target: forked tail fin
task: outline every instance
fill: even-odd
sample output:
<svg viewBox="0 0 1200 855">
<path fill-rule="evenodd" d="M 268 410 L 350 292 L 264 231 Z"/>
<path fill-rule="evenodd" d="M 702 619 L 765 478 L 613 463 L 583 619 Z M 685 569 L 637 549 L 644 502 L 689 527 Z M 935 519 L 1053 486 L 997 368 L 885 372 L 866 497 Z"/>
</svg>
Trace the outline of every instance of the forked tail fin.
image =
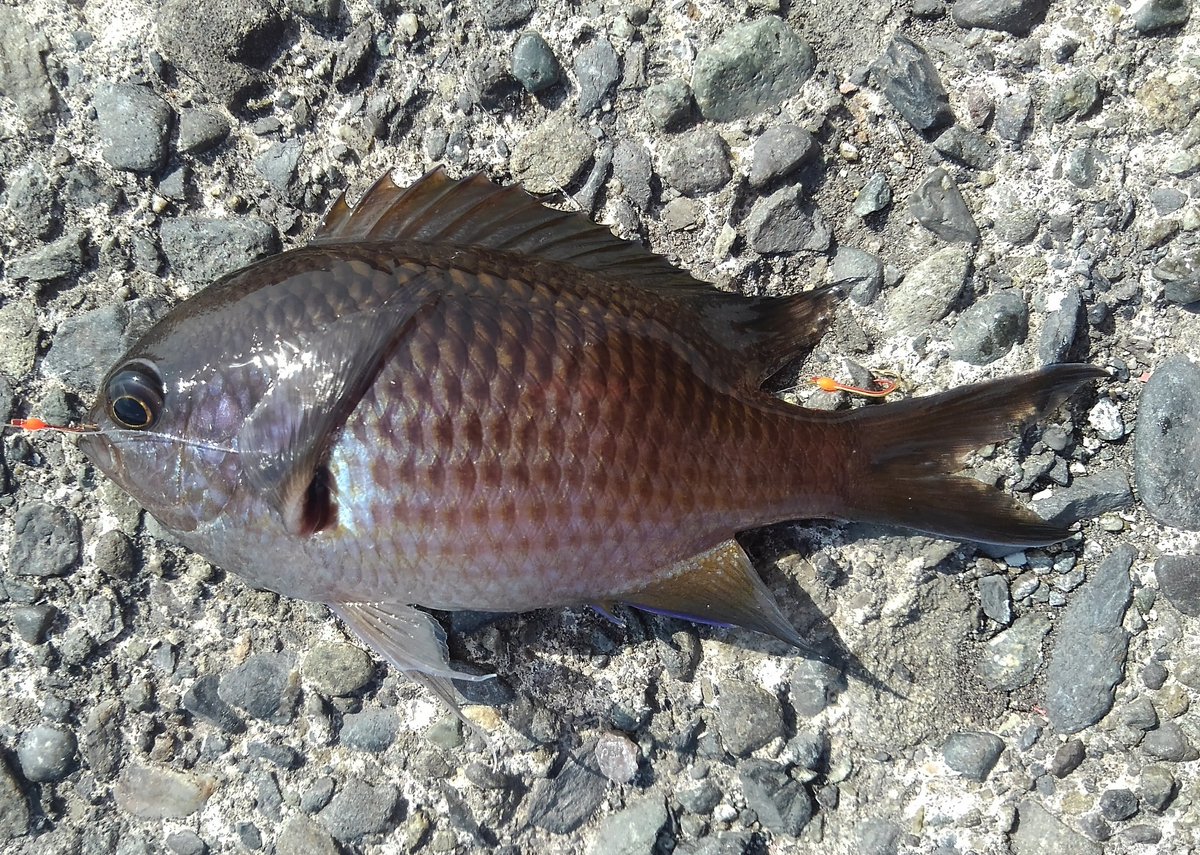
<svg viewBox="0 0 1200 855">
<path fill-rule="evenodd" d="M 1021 376 L 967 386 L 943 393 L 855 411 L 847 416 L 857 453 L 850 461 L 849 496 L 844 516 L 850 519 L 903 526 L 944 537 L 1024 547 L 1050 544 L 1068 537 L 1071 529 L 1042 520 L 1008 494 L 968 476 L 955 475 L 968 453 L 986 444 L 1005 439 L 1059 405 L 1082 383 L 1108 376 L 1104 368 L 1075 364 L 1054 366 Z"/>
</svg>

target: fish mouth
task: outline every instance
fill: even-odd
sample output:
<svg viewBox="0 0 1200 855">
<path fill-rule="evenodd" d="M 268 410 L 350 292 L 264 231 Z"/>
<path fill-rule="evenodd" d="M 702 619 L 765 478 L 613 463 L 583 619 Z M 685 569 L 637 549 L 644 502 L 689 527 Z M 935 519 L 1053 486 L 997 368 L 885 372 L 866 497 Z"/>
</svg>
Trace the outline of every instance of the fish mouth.
<svg viewBox="0 0 1200 855">
<path fill-rule="evenodd" d="M 119 452 L 111 441 L 99 433 L 92 433 L 78 437 L 77 445 L 92 464 L 110 478 L 113 472 L 117 470 L 120 464 Z"/>
</svg>

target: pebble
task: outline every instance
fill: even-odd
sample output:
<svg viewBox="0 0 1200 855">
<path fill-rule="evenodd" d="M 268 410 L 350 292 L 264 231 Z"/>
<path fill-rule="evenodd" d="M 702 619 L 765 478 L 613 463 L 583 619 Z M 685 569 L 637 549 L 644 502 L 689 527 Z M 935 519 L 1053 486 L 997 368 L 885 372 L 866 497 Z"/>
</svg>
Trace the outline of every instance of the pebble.
<svg viewBox="0 0 1200 855">
<path fill-rule="evenodd" d="M 232 5 L 222 0 L 168 0 L 159 10 L 157 17 L 158 44 L 165 58 L 222 102 L 232 107 L 245 100 L 252 90 L 267 83 L 267 76 L 254 65 L 268 64 L 279 54 L 286 31 L 285 23 L 269 0 L 246 0 Z"/>
<path fill-rule="evenodd" d="M 395 740 L 399 723 L 394 711 L 386 709 L 370 708 L 357 713 L 345 714 L 339 736 L 339 743 L 351 749 L 372 753 L 380 753 L 387 749 Z"/>
<path fill-rule="evenodd" d="M 329 697 L 344 697 L 356 693 L 370 681 L 374 672 L 374 666 L 369 654 L 359 646 L 344 642 L 322 642 L 313 646 L 303 659 L 301 665 L 301 676 L 316 690 Z"/>
<path fill-rule="evenodd" d="M 496 0 L 479 6 L 477 11 L 486 27 L 493 30 L 505 30 L 515 26 L 529 19 L 536 7 L 535 0 Z"/>
<path fill-rule="evenodd" d="M 333 84 L 344 91 L 354 88 L 354 81 L 364 69 L 373 50 L 375 34 L 370 18 L 363 18 L 343 40 L 337 53 L 331 77 Z"/>
<path fill-rule="evenodd" d="M 892 331 L 916 335 L 926 331 L 935 322 L 946 316 L 959 299 L 965 287 L 973 253 L 968 246 L 950 246 L 937 251 L 913 267 L 898 286 L 891 290 L 887 303 L 887 310 L 884 314 Z"/>
<path fill-rule="evenodd" d="M 647 211 L 652 197 L 651 180 L 653 174 L 650 156 L 645 146 L 636 141 L 622 138 L 615 146 L 612 166 L 614 178 L 619 180 L 624 190 L 624 195 L 639 211 Z"/>
<path fill-rule="evenodd" d="M 995 166 L 999 158 L 999 145 L 980 132 L 964 128 L 959 125 L 952 125 L 940 134 L 932 143 L 935 150 L 950 158 L 973 168 L 981 170 L 990 169 Z"/>
<path fill-rule="evenodd" d="M 353 843 L 365 835 L 380 832 L 388 828 L 401 802 L 398 790 L 391 784 L 372 786 L 359 779 L 353 778 L 344 783 L 331 800 L 317 815 L 317 819 L 336 840 L 344 844 Z"/>
<path fill-rule="evenodd" d="M 1021 142 L 1028 132 L 1032 120 L 1033 100 L 1029 91 L 1017 91 L 1000 98 L 997 103 L 992 127 L 997 136 L 1008 142 Z"/>
<path fill-rule="evenodd" d="M 1041 645 L 1043 639 L 1050 630 L 1052 622 L 1044 615 L 1036 612 L 1023 615 L 1014 622 L 1011 627 L 999 633 L 987 643 L 985 650 L 979 661 L 979 671 L 986 684 L 992 688 L 1009 691 L 1030 685 L 1042 663 Z"/>
<path fill-rule="evenodd" d="M 168 849 L 176 855 L 203 855 L 207 850 L 207 846 L 199 835 L 188 828 L 171 834 L 166 838 L 165 843 Z"/>
<path fill-rule="evenodd" d="M 515 179 L 530 193 L 546 193 L 559 192 L 579 178 L 594 155 L 595 141 L 578 119 L 564 112 L 560 112 L 553 115 L 516 143 L 513 149 L 510 164 Z"/>
<path fill-rule="evenodd" d="M 587 822 L 603 800 L 608 781 L 600 771 L 592 746 L 586 746 L 566 758 L 556 776 L 537 779 L 531 787 L 526 803 L 527 818 L 530 823 L 554 834 L 569 834 Z"/>
<path fill-rule="evenodd" d="M 294 672 L 294 662 L 291 656 L 280 653 L 251 655 L 240 665 L 221 676 L 218 685 L 218 697 L 226 703 L 243 710 L 251 716 L 279 725 L 288 723 L 293 719 L 298 692 L 298 687 Z"/>
<path fill-rule="evenodd" d="M 1103 848 L 1069 828 L 1051 814 L 1036 801 L 1027 798 L 1018 805 L 1018 824 L 1011 837 L 1014 855 L 1045 855 L 1048 851 L 1060 855 L 1103 855 Z"/>
<path fill-rule="evenodd" d="M 595 38 L 577 52 L 573 67 L 579 91 L 579 98 L 576 108 L 576 115 L 583 117 L 600 108 L 614 93 L 620 75 L 618 58 L 612 44 L 605 38 Z"/>
<path fill-rule="evenodd" d="M 221 699 L 218 692 L 218 677 L 214 675 L 205 675 L 196 680 L 183 694 L 181 701 L 183 707 L 195 716 L 217 727 L 222 731 L 230 733 L 240 732 L 243 728 L 242 720 L 230 704 Z"/>
<path fill-rule="evenodd" d="M 969 779 L 981 782 L 987 778 L 1005 748 L 1003 740 L 994 734 L 974 731 L 951 733 L 943 745 L 942 751 L 943 759 L 950 768 Z"/>
<path fill-rule="evenodd" d="M 188 107 L 180 110 L 178 122 L 178 148 L 181 153 L 190 154 L 197 154 L 208 150 L 225 140 L 230 132 L 230 124 L 226 118 L 215 111 L 202 108 Z"/>
<path fill-rule="evenodd" d="M 1161 812 L 1170 804 L 1177 792 L 1177 782 L 1167 767 L 1159 765 L 1148 765 L 1142 768 L 1139 780 L 1139 792 L 1142 800 L 1148 809 Z"/>
<path fill-rule="evenodd" d="M 1034 500 L 1034 508 L 1041 517 L 1056 523 L 1068 525 L 1078 521 L 1097 517 L 1104 513 L 1120 510 L 1132 506 L 1134 499 L 1127 476 L 1120 469 L 1110 469 L 1091 475 L 1076 477 L 1068 487 L 1056 488 L 1048 497 L 1040 497 Z"/>
<path fill-rule="evenodd" d="M 758 137 L 751 150 L 748 180 L 751 187 L 759 189 L 794 172 L 800 165 L 818 150 L 812 134 L 796 125 L 783 125 L 769 128 Z"/>
<path fill-rule="evenodd" d="M 1190 18 L 1190 0 L 1147 0 L 1139 5 L 1135 5 L 1129 12 L 1135 31 L 1140 34 L 1151 34 L 1167 28 L 1184 24 Z"/>
<path fill-rule="evenodd" d="M 855 836 L 857 840 L 856 855 L 897 855 L 898 849 L 898 843 L 901 833 L 900 827 L 895 823 L 882 818 L 875 817 L 863 820 L 855 829 Z"/>
<path fill-rule="evenodd" d="M 1200 617 L 1200 555 L 1172 555 L 1159 557 L 1154 563 L 1154 572 L 1159 589 L 1171 604 L 1182 613 L 1194 617 Z"/>
<path fill-rule="evenodd" d="M 77 738 L 73 732 L 57 725 L 41 724 L 30 729 L 21 736 L 17 746 L 16 754 L 22 773 L 27 780 L 37 783 L 60 781 L 78 765 L 78 747 Z"/>
<path fill-rule="evenodd" d="M 847 687 L 846 679 L 838 669 L 827 663 L 811 659 L 802 659 L 793 670 L 789 684 L 789 697 L 790 703 L 797 716 L 808 718 L 816 716 L 835 701 Z"/>
<path fill-rule="evenodd" d="M 697 786 L 692 788 L 679 790 L 675 795 L 684 809 L 694 814 L 702 816 L 711 813 L 725 796 L 722 791 L 711 779 L 706 779 Z"/>
<path fill-rule="evenodd" d="M 1125 821 L 1136 815 L 1139 809 L 1137 797 L 1131 790 L 1124 788 L 1112 788 L 1104 792 L 1099 799 L 1100 814 L 1107 820 L 1114 822 Z"/>
<path fill-rule="evenodd" d="M 135 560 L 133 544 L 129 537 L 116 528 L 100 536 L 96 543 L 93 560 L 98 570 L 110 579 L 119 580 L 127 579 L 134 574 Z"/>
<path fill-rule="evenodd" d="M 892 203 L 892 192 L 885 174 L 881 172 L 876 172 L 871 175 L 858 192 L 853 203 L 853 213 L 859 217 L 865 217 L 882 210 Z"/>
<path fill-rule="evenodd" d="M 1151 515 L 1165 524 L 1190 530 L 1200 530 L 1200 416 L 1200 368 L 1184 355 L 1170 356 L 1155 370 L 1142 391 L 1134 434 L 1134 474 L 1139 497 Z"/>
<path fill-rule="evenodd" d="M 1120 410 L 1115 402 L 1107 398 L 1102 398 L 1088 411 L 1088 423 L 1096 432 L 1100 439 L 1107 441 L 1114 441 L 1122 439 L 1125 435 L 1126 429 Z"/>
<path fill-rule="evenodd" d="M 604 776 L 615 783 L 622 784 L 630 783 L 637 776 L 640 751 L 636 743 L 623 734 L 610 732 L 601 734 L 597 740 L 595 751 L 598 768 Z"/>
<path fill-rule="evenodd" d="M 990 364 L 1008 353 L 1017 342 L 1023 339 L 1027 329 L 1028 319 L 1028 310 L 1023 296 L 1015 290 L 1006 290 L 980 299 L 961 313 L 950 334 L 951 357 L 976 365 Z"/>
<path fill-rule="evenodd" d="M 955 23 L 964 28 L 981 28 L 1008 32 L 1020 36 L 1027 35 L 1031 29 L 1043 19 L 1049 4 L 1049 0 L 956 0 L 952 8 L 951 16 Z"/>
<path fill-rule="evenodd" d="M 871 73 L 887 99 L 906 121 L 919 131 L 930 130 L 952 122 L 954 117 L 950 107 L 948 97 L 932 61 L 925 49 L 914 41 L 902 35 L 895 34 L 884 52 L 871 66 Z"/>
<path fill-rule="evenodd" d="M 1151 270 L 1155 279 L 1163 283 L 1164 295 L 1169 301 L 1185 305 L 1200 301 L 1200 250 L 1190 250 L 1167 256 Z"/>
<path fill-rule="evenodd" d="M 943 168 L 939 167 L 931 171 L 925 180 L 921 182 L 909 197 L 908 206 L 911 213 L 923 226 L 945 241 L 953 243 L 978 243 L 980 235 L 976 223 L 954 179 Z"/>
<path fill-rule="evenodd" d="M 22 836 L 29 831 L 30 814 L 29 803 L 22 789 L 21 784 L 11 769 L 5 756 L 0 753 L 0 840 Z M 0 22 L 4 19 L 0 12 Z"/>
<path fill-rule="evenodd" d="M 662 794 L 648 794 L 635 799 L 622 809 L 606 815 L 600 823 L 587 851 L 591 855 L 641 855 L 655 851 L 659 833 L 668 820 L 668 814 Z"/>
<path fill-rule="evenodd" d="M 747 830 L 739 831 L 724 831 L 706 835 L 701 839 L 693 843 L 683 843 L 675 848 L 673 855 L 744 855 L 748 852 L 753 852 L 757 835 Z"/>
<path fill-rule="evenodd" d="M 215 790 L 215 783 L 207 778 L 191 773 L 162 768 L 131 765 L 125 767 L 114 788 L 116 803 L 120 809 L 140 819 L 156 820 L 167 819 L 179 819 L 189 816 L 202 808 Z"/>
<path fill-rule="evenodd" d="M 1066 741 L 1057 748 L 1048 765 L 1047 770 L 1054 777 L 1060 779 L 1064 778 L 1080 766 L 1086 758 L 1085 746 L 1081 740 L 1075 738 Z"/>
<path fill-rule="evenodd" d="M 517 40 L 510 57 L 511 73 L 529 93 L 536 94 L 546 90 L 558 83 L 562 75 L 562 68 L 552 49 L 541 34 L 534 32 L 524 32 Z"/>
<path fill-rule="evenodd" d="M 339 855 L 341 850 L 330 834 L 304 814 L 291 816 L 283 825 L 276 840 L 275 849 L 277 855 Z"/>
<path fill-rule="evenodd" d="M 1048 94 L 1043 114 L 1052 122 L 1061 123 L 1073 117 L 1081 118 L 1089 114 L 1099 101 L 1100 97 L 1099 84 L 1096 76 L 1086 69 L 1081 69 L 1072 75 L 1063 85 L 1054 87 Z"/>
<path fill-rule="evenodd" d="M 753 250 L 764 255 L 796 252 L 802 250 L 821 252 L 828 248 L 833 234 L 820 211 L 805 200 L 802 187 L 789 185 L 768 196 L 757 200 L 745 222 L 747 237 Z"/>
<path fill-rule="evenodd" d="M 695 100 L 690 86 L 680 78 L 669 78 L 646 89 L 643 104 L 653 126 L 666 132 L 676 132 L 691 123 L 695 107 Z"/>
<path fill-rule="evenodd" d="M 1200 758 L 1200 754 L 1180 727 L 1173 721 L 1164 721 L 1158 728 L 1147 733 L 1140 744 L 1141 749 L 1153 759 L 1171 762 L 1189 762 Z"/>
<path fill-rule="evenodd" d="M 81 557 L 82 541 L 80 521 L 72 512 L 63 507 L 35 501 L 22 504 L 14 516 L 13 537 L 8 556 L 9 574 L 44 577 L 65 575 L 77 565 Z"/>
<path fill-rule="evenodd" d="M 149 329 L 162 308 L 157 301 L 138 299 L 130 301 L 102 306 L 65 319 L 59 324 L 50 348 L 42 362 L 42 374 L 59 378 L 69 387 L 90 393 L 95 391 L 98 380 L 97 367 L 114 365 L 136 338 Z"/>
<path fill-rule="evenodd" d="M 740 762 L 737 767 L 743 793 L 747 806 L 756 813 L 763 827 L 775 833 L 793 836 L 798 835 L 812 818 L 814 809 L 812 797 L 803 785 L 789 776 L 785 767 L 772 761 L 751 759 Z"/>
<path fill-rule="evenodd" d="M 1007 577 L 1001 574 L 993 574 L 979 578 L 978 583 L 981 607 L 986 617 L 1006 627 L 1012 620 L 1012 604 Z"/>
<path fill-rule="evenodd" d="M 121 730 L 123 706 L 120 700 L 103 700 L 90 708 L 80 730 L 80 740 L 84 759 L 87 767 L 98 779 L 109 780 L 115 777 L 124 759 L 125 749 Z"/>
<path fill-rule="evenodd" d="M 243 216 L 228 220 L 191 216 L 182 216 L 163 221 L 160 232 L 162 249 L 174 273 L 187 281 L 206 284 L 225 274 L 241 268 L 260 258 L 278 252 L 278 238 L 275 228 L 257 217 Z"/>
<path fill-rule="evenodd" d="M 1042 366 L 1062 362 L 1068 354 L 1076 339 L 1080 322 L 1083 316 L 1083 302 L 1078 288 L 1069 285 L 1064 291 L 1053 294 L 1047 301 L 1047 312 L 1044 316 L 1038 351 Z"/>
<path fill-rule="evenodd" d="M 6 271 L 12 279 L 24 279 L 36 282 L 50 282 L 61 279 L 77 276 L 83 268 L 88 237 L 84 231 L 73 231 L 61 237 L 41 246 L 29 253 L 12 259 Z"/>
<path fill-rule="evenodd" d="M 36 311 L 30 300 L 13 300 L 0 307 L 0 339 L 6 343 L 0 350 L 0 371 L 11 378 L 23 378 L 32 372 L 37 351 L 38 339 L 38 324 Z"/>
<path fill-rule="evenodd" d="M 738 25 L 726 30 L 718 42 L 698 52 L 693 65 L 692 87 L 702 115 L 708 120 L 723 122 L 751 116 L 798 94 L 815 69 L 815 54 L 799 35 L 778 18 L 767 16 L 755 21 Z"/>
<path fill-rule="evenodd" d="M 165 163 L 172 117 L 170 106 L 150 90 L 134 84 L 101 84 L 96 90 L 94 100 L 102 146 L 102 157 L 113 168 L 136 172 L 155 172 Z"/>
<path fill-rule="evenodd" d="M 860 305 L 867 305 L 873 302 L 881 292 L 883 284 L 883 265 L 881 259 L 872 253 L 853 247 L 843 245 L 838 247 L 830 266 L 831 282 L 837 284 L 847 289 L 851 298 Z"/>
<path fill-rule="evenodd" d="M 17 224 L 42 239 L 48 238 L 53 231 L 55 223 L 56 192 L 44 167 L 36 161 L 30 161 L 17 168 L 11 176 L 3 193 L 4 207 Z"/>
<path fill-rule="evenodd" d="M 1129 636 L 1121 624 L 1132 597 L 1130 569 L 1137 554 L 1136 547 L 1120 542 L 1109 556 L 1101 562 L 1088 579 L 1075 593 L 1058 624 L 1055 644 L 1049 658 L 1044 705 L 1051 724 L 1058 733 L 1075 733 L 1097 722 L 1112 709 L 1116 686 L 1122 681 Z"/>
<path fill-rule="evenodd" d="M 22 640 L 31 645 L 38 645 L 43 643 L 58 612 L 54 606 L 42 604 L 36 605 L 23 606 L 13 610 L 11 618 L 12 626 Z"/>
<path fill-rule="evenodd" d="M 774 694 L 756 685 L 739 681 L 729 680 L 722 684 L 718 704 L 718 729 L 726 751 L 738 757 L 744 757 L 786 733 L 780 701 Z"/>
<path fill-rule="evenodd" d="M 288 204 L 295 206 L 302 202 L 305 190 L 299 179 L 299 167 L 303 144 L 298 140 L 275 141 L 266 149 L 252 159 L 255 169 L 280 196 Z"/>
<path fill-rule="evenodd" d="M 661 174 L 667 183 L 686 196 L 694 197 L 717 191 L 728 183 L 732 175 L 728 149 L 723 139 L 716 131 L 709 128 L 701 128 L 680 137 L 668 147 L 662 161 Z"/>
<path fill-rule="evenodd" d="M 3 7 L 0 11 L 0 33 L 5 34 L 0 40 L 0 94 L 11 100 L 11 106 L 29 128 L 39 135 L 49 135 L 53 130 L 58 101 L 55 90 L 51 83 L 44 58 L 49 49 L 46 36 L 33 32 L 21 8 Z"/>
<path fill-rule="evenodd" d="M 300 807 L 305 813 L 313 814 L 324 808 L 330 802 L 336 788 L 336 783 L 333 778 L 326 775 L 315 779 L 307 788 L 301 796 Z"/>
</svg>

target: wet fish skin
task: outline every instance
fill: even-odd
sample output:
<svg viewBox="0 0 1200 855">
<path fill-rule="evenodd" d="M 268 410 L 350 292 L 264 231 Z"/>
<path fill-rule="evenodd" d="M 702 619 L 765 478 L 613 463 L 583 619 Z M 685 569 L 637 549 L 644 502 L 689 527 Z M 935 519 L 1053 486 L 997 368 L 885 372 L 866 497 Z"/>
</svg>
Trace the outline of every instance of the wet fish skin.
<svg viewBox="0 0 1200 855">
<path fill-rule="evenodd" d="M 328 604 L 397 668 L 424 673 L 443 696 L 452 671 L 438 624 L 411 606 L 521 611 L 544 606 L 622 602 L 719 623 L 739 623 L 801 644 L 732 538 L 736 532 L 783 520 L 816 516 L 875 520 L 955 536 L 1035 545 L 1065 536 L 999 492 L 952 474 L 967 452 L 1040 415 L 1100 370 L 1072 365 L 869 410 L 830 414 L 794 408 L 761 391 L 762 379 L 817 340 L 838 296 L 830 289 L 775 300 L 723 294 L 582 219 L 548 209 L 521 193 L 478 177 L 456 182 L 435 171 L 405 191 L 384 178 L 353 208 L 340 199 L 311 245 L 250 265 L 175 308 L 114 366 L 91 413 L 101 432 L 80 441 L 89 458 L 191 548 L 257 586 Z M 162 386 L 162 408 L 147 428 L 124 429 L 114 421 L 113 394 L 129 371 Z"/>
</svg>

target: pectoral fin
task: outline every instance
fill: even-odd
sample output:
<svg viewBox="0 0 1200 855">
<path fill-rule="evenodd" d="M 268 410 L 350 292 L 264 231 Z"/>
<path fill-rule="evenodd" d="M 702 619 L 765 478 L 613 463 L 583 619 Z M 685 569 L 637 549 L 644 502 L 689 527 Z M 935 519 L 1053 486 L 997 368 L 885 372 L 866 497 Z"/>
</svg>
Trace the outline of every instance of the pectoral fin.
<svg viewBox="0 0 1200 855">
<path fill-rule="evenodd" d="M 455 670 L 451 665 L 444 631 L 432 616 L 411 606 L 391 603 L 334 603 L 329 606 L 351 629 L 364 642 L 396 669 L 406 672 L 416 672 L 431 679 L 479 681 L 488 679 L 493 675 L 474 675 Z"/>
<path fill-rule="evenodd" d="M 812 651 L 812 646 L 804 641 L 783 615 L 739 544 L 731 539 L 708 551 L 673 566 L 665 578 L 640 589 L 615 597 L 620 601 L 643 610 L 718 625 L 734 625 L 765 633 L 807 651 Z"/>
</svg>

